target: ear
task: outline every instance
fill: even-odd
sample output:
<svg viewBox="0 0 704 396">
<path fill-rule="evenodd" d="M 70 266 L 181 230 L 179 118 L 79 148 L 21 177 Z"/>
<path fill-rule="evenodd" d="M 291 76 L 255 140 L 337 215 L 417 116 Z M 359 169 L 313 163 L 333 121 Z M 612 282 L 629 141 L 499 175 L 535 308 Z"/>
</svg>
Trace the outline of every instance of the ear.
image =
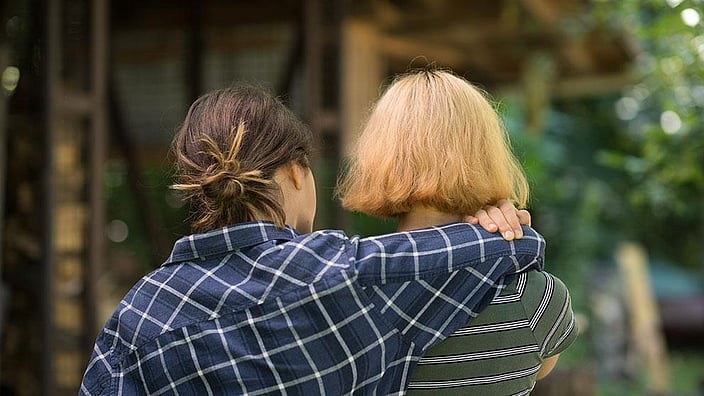
<svg viewBox="0 0 704 396">
<path fill-rule="evenodd" d="M 292 180 L 293 185 L 297 190 L 301 190 L 303 188 L 305 176 L 306 175 L 305 171 L 301 165 L 294 161 L 290 161 L 286 166 L 288 168 L 288 172 L 291 182 Z"/>
</svg>

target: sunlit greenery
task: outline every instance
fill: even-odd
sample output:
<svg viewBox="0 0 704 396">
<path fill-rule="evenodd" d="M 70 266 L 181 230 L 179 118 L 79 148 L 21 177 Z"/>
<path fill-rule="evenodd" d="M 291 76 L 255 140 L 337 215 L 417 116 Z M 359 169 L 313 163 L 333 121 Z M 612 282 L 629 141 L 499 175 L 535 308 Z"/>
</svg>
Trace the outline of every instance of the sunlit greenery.
<svg viewBox="0 0 704 396">
<path fill-rule="evenodd" d="M 704 238 L 704 73 L 704 2 L 697 0 L 624 0 L 597 4 L 593 14 L 598 21 L 623 30 L 633 38 L 633 46 L 636 52 L 634 75 L 637 83 L 625 91 L 615 105 L 616 112 L 623 120 L 621 131 L 625 144 L 622 149 L 604 150 L 597 158 L 600 164 L 619 170 L 629 179 L 623 197 L 630 210 L 628 216 L 641 218 L 637 227 L 632 227 L 631 233 L 646 244 L 653 253 L 666 257 L 673 263 L 693 268 L 700 268 L 704 262 L 701 242 Z"/>
<path fill-rule="evenodd" d="M 696 15 L 704 16 L 701 1 L 689 0 L 648 1 L 624 0 L 594 2 L 593 23 L 605 24 L 628 39 L 634 51 L 633 84 L 625 87 L 619 95 L 555 102 L 550 111 L 546 129 L 539 137 L 522 133 L 521 98 L 505 100 L 504 111 L 514 144 L 532 180 L 534 196 L 532 206 L 538 226 L 549 237 L 554 265 L 574 268 L 576 264 L 592 264 L 611 260 L 614 244 L 624 240 L 634 240 L 644 243 L 650 254 L 670 263 L 699 270 L 704 262 L 701 242 L 704 238 L 704 27 Z"/>
<path fill-rule="evenodd" d="M 594 1 L 590 23 L 605 25 L 628 39 L 635 55 L 632 69 L 633 83 L 615 95 L 584 99 L 555 101 L 551 106 L 545 131 L 538 135 L 525 134 L 522 129 L 522 98 L 506 98 L 502 107 L 517 152 L 521 158 L 532 181 L 533 191 L 532 209 L 537 227 L 548 239 L 547 267 L 564 279 L 572 291 L 575 310 L 588 314 L 590 310 L 589 296 L 593 291 L 591 276 L 594 270 L 614 268 L 614 249 L 620 241 L 632 240 L 642 243 L 650 256 L 664 263 L 685 268 L 702 285 L 704 256 L 704 108 L 704 2 L 696 0 L 621 0 L 619 1 Z M 671 352 L 671 390 L 677 394 L 696 394 L 703 367 L 701 355 Z M 597 359 L 589 343 L 599 341 L 591 328 L 564 356 L 563 364 L 580 366 Z M 616 382 L 601 380 L 599 394 L 643 394 L 646 379 L 636 375 Z"/>
</svg>

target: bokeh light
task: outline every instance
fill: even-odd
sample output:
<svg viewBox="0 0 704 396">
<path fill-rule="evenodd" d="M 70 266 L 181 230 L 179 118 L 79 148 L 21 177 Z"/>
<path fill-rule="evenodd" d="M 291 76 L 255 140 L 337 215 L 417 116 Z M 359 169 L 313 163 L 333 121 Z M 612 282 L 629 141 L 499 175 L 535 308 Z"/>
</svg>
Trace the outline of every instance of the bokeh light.
<svg viewBox="0 0 704 396">
<path fill-rule="evenodd" d="M 129 227 L 124 221 L 117 219 L 114 220 L 110 221 L 106 228 L 106 235 L 111 241 L 116 243 L 120 243 L 125 241 L 129 235 Z"/>
<path fill-rule="evenodd" d="M 631 97 L 622 97 L 616 102 L 615 106 L 615 110 L 618 117 L 622 120 L 631 120 L 635 118 L 639 110 L 639 104 L 637 100 Z"/>
<path fill-rule="evenodd" d="M 670 134 L 674 134 L 680 131 L 682 127 L 682 122 L 679 116 L 676 112 L 668 110 L 662 113 L 660 117 L 660 122 L 661 126 L 665 133 Z"/>
<path fill-rule="evenodd" d="M 688 26 L 693 27 L 699 24 L 701 18 L 699 12 L 692 8 L 687 8 L 682 11 L 680 15 L 684 23 Z"/>
<path fill-rule="evenodd" d="M 4 70 L 1 77 L 1 83 L 3 88 L 8 95 L 15 91 L 19 83 L 20 76 L 20 72 L 19 68 L 12 66 L 7 66 Z"/>
</svg>

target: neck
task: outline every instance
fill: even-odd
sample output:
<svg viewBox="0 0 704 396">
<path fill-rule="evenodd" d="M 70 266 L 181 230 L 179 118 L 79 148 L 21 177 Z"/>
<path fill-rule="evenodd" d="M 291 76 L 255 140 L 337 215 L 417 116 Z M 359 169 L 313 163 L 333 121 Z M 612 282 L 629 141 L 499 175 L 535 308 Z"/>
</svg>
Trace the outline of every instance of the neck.
<svg viewBox="0 0 704 396">
<path fill-rule="evenodd" d="M 448 213 L 442 212 L 436 209 L 423 206 L 416 206 L 409 212 L 399 217 L 397 231 L 406 231 L 438 225 L 462 221 L 463 217 L 462 215 Z"/>
</svg>

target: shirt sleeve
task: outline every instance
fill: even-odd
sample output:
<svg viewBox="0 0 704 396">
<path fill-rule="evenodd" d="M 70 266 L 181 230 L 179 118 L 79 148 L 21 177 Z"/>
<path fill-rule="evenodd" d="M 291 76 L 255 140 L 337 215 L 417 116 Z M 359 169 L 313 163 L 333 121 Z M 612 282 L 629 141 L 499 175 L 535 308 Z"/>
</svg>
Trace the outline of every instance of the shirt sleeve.
<svg viewBox="0 0 704 396">
<path fill-rule="evenodd" d="M 535 306 L 527 306 L 526 309 L 531 326 L 540 350 L 541 358 L 547 358 L 559 354 L 569 347 L 576 338 L 578 334 L 574 313 L 571 306 L 571 301 L 568 289 L 560 279 L 546 272 L 539 272 L 540 276 L 533 277 L 534 283 L 529 282 L 527 288 L 533 292 L 543 293 L 541 297 L 533 300 Z"/>
<path fill-rule="evenodd" d="M 542 269 L 545 242 L 543 237 L 530 227 L 524 227 L 524 238 L 506 242 L 498 233 L 490 233 L 479 227 L 466 223 L 456 223 L 447 225 L 366 238 L 350 237 L 348 253 L 359 271 L 362 283 L 367 278 L 374 280 L 381 279 L 381 283 L 417 280 L 428 274 L 446 273 L 471 266 L 477 268 L 503 257 L 510 261 L 511 272 L 520 272 L 530 269 Z"/>
<path fill-rule="evenodd" d="M 103 331 L 99 336 L 94 346 L 94 350 L 84 375 L 82 381 L 79 391 L 79 395 L 101 395 L 105 393 L 105 389 L 109 384 L 111 380 L 111 367 L 108 361 L 109 351 L 109 347 L 104 344 L 105 332 Z"/>
</svg>

